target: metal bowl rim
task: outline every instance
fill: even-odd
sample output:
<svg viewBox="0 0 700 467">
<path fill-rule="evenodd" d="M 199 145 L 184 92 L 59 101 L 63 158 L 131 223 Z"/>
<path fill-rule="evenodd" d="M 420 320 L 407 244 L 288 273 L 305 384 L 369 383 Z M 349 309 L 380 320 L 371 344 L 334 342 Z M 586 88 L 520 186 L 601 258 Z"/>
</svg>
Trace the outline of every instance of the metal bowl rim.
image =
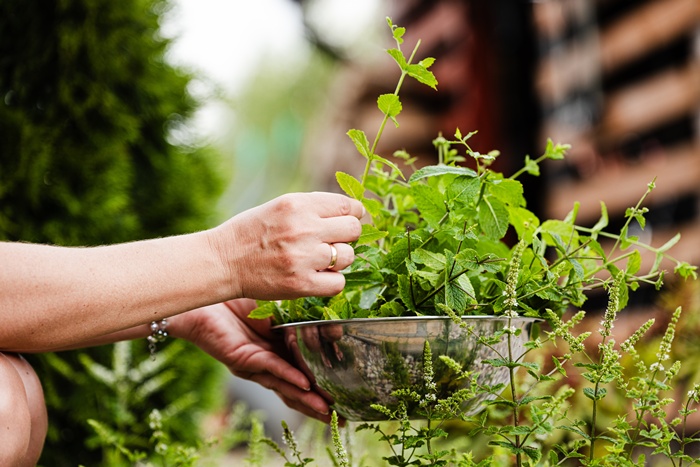
<svg viewBox="0 0 700 467">
<path fill-rule="evenodd" d="M 295 322 L 287 323 L 273 326 L 271 330 L 278 330 L 288 328 L 298 328 L 310 326 L 356 324 L 373 323 L 381 323 L 401 321 L 443 321 L 445 320 L 452 321 L 452 318 L 445 316 L 407 316 L 405 317 L 386 317 L 364 318 L 357 318 L 337 320 L 319 320 Z M 545 321 L 541 318 L 520 316 L 511 318 L 510 317 L 487 315 L 467 315 L 460 317 L 466 321 L 472 320 L 483 321 L 503 321 L 526 322 L 534 323 Z"/>
</svg>

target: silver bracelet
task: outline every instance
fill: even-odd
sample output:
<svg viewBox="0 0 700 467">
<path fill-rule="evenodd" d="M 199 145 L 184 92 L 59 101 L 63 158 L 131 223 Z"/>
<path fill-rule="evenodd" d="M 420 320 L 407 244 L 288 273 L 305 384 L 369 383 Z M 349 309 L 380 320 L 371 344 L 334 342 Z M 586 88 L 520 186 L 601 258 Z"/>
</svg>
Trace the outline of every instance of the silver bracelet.
<svg viewBox="0 0 700 467">
<path fill-rule="evenodd" d="M 155 359 L 156 346 L 158 342 L 159 343 L 164 342 L 168 335 L 167 328 L 168 324 L 167 319 L 163 319 L 159 321 L 154 321 L 150 323 L 151 334 L 147 337 L 149 350 L 151 356 L 154 361 Z"/>
</svg>

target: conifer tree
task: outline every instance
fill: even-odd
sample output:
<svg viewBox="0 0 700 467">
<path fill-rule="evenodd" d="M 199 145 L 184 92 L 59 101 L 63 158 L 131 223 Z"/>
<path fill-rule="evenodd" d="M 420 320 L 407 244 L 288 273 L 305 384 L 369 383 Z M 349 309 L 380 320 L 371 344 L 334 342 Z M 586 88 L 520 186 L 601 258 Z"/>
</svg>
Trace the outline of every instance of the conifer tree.
<svg viewBox="0 0 700 467">
<path fill-rule="evenodd" d="M 215 201 L 223 188 L 216 153 L 209 148 L 180 142 L 175 137 L 197 105 L 186 90 L 192 76 L 168 63 L 164 57 L 169 42 L 159 34 L 159 23 L 170 4 L 162 0 L 0 0 L 0 240 L 39 242 L 64 245 L 97 245 L 181 233 L 208 227 L 213 221 Z M 111 395 L 87 376 L 69 381 L 63 363 L 80 370 L 80 353 L 34 357 L 33 361 L 44 385 L 50 412 L 50 430 L 43 460 L 44 465 L 102 465 L 99 452 L 87 450 L 84 442 L 93 435 L 85 420 L 110 414 Z M 178 377 L 165 392 L 156 393 L 132 422 L 131 430 L 142 429 L 150 409 L 160 407 L 181 397 L 197 385 L 197 395 L 204 396 L 213 364 L 197 354 L 179 362 Z M 109 366 L 112 353 L 108 347 L 89 351 L 90 357 Z M 193 423 L 184 421 L 181 436 L 192 435 Z"/>
</svg>

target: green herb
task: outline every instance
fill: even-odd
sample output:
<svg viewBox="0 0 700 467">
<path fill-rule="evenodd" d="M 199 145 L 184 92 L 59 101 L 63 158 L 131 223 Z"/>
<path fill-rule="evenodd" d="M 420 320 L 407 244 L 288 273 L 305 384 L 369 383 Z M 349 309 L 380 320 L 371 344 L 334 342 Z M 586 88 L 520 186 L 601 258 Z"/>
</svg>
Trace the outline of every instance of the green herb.
<svg viewBox="0 0 700 467">
<path fill-rule="evenodd" d="M 356 261 L 345 271 L 346 287 L 342 293 L 330 299 L 313 297 L 275 303 L 263 303 L 251 316 L 258 318 L 273 317 L 278 324 L 296 321 L 372 317 L 427 315 L 521 315 L 548 319 L 547 309 L 560 316 L 570 306 L 581 307 L 589 290 L 611 286 L 613 278 L 619 277 L 619 307 L 624 308 L 630 291 L 644 284 L 661 287 L 664 276 L 660 263 L 665 259 L 675 264 L 675 272 L 683 278 L 696 277 L 696 267 L 671 257 L 666 253 L 679 239 L 679 235 L 658 249 L 629 234 L 633 222 L 644 228 L 647 209 L 641 205 L 655 185 L 652 181 L 636 206 L 627 210 L 623 227 L 616 233 L 607 231 L 608 216 L 605 204 L 601 203 L 601 217 L 593 227 L 576 225 L 578 203 L 563 220 L 541 220 L 526 207 L 523 186 L 518 179 L 523 174 L 538 175 L 542 161 L 563 159 L 569 146 L 548 141 L 543 155 L 537 158 L 525 157 L 523 168 L 508 177 L 489 168 L 500 154 L 497 150 L 482 154 L 471 149 L 469 141 L 475 132 L 464 134 L 457 129 L 452 140 L 439 135 L 433 142 L 438 155 L 438 164 L 414 170 L 412 157 L 403 150 L 394 154 L 406 162 L 407 175 L 393 162 L 375 153 L 388 120 L 397 125 L 403 107 L 398 94 L 407 76 L 436 89 L 437 81 L 429 69 L 435 60 L 427 57 L 414 64 L 420 41 L 407 58 L 401 49 L 405 30 L 387 20 L 397 47 L 387 50 L 401 71 L 394 93 L 378 96 L 377 107 L 384 117 L 372 142 L 362 130 L 352 129 L 347 133 L 366 163 L 361 180 L 339 171 L 336 178 L 340 187 L 349 196 L 361 201 L 372 218 L 372 223 L 363 226 L 362 235 L 355 245 Z M 648 269 L 642 272 L 641 250 L 653 253 L 655 259 Z M 519 242 L 513 247 L 505 240 L 512 228 Z M 458 165 L 471 159 L 476 169 Z"/>
</svg>

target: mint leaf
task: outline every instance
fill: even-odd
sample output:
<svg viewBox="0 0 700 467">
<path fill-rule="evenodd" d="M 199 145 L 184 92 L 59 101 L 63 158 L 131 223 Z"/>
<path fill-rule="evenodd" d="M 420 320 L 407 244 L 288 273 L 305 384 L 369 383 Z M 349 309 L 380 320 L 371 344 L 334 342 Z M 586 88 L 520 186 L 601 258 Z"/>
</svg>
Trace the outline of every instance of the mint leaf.
<svg viewBox="0 0 700 467">
<path fill-rule="evenodd" d="M 388 232 L 378 230 L 377 228 L 370 224 L 362 224 L 362 232 L 355 245 L 369 244 L 387 236 Z"/>
<path fill-rule="evenodd" d="M 524 196 L 523 186 L 520 182 L 510 179 L 497 179 L 491 181 L 488 186 L 489 192 L 501 201 L 512 206 L 525 206 L 526 202 Z"/>
<path fill-rule="evenodd" d="M 540 172 L 539 165 L 536 160 L 532 160 L 529 155 L 526 155 L 525 158 L 524 165 L 523 169 L 528 173 L 531 175 L 535 176 L 539 176 Z"/>
<path fill-rule="evenodd" d="M 554 144 L 551 139 L 548 139 L 547 142 L 544 155 L 547 159 L 558 160 L 564 159 L 566 152 L 572 147 L 568 144 Z"/>
<path fill-rule="evenodd" d="M 491 196 L 484 197 L 479 204 L 478 211 L 479 220 L 481 224 L 483 231 L 487 237 L 494 240 L 501 239 L 506 233 L 509 223 L 509 214 L 505 205 L 495 197 Z"/>
<path fill-rule="evenodd" d="M 387 52 L 395 61 L 398 64 L 402 71 L 405 71 L 407 68 L 407 62 L 405 57 L 401 51 L 397 49 L 391 48 L 393 49 L 388 49 Z"/>
<path fill-rule="evenodd" d="M 409 179 L 409 183 L 420 180 L 424 178 L 449 174 L 461 175 L 472 178 L 477 177 L 477 173 L 473 170 L 469 168 L 443 165 L 436 166 L 427 166 L 420 169 L 413 173 Z"/>
<path fill-rule="evenodd" d="M 363 200 L 365 190 L 361 183 L 357 179 L 350 175 L 346 173 L 342 172 L 336 172 L 336 179 L 341 189 L 349 196 L 355 199 L 359 200 Z"/>
<path fill-rule="evenodd" d="M 422 249 L 418 249 L 412 252 L 411 257 L 414 262 L 422 264 L 434 270 L 441 270 L 445 268 L 446 260 L 445 256 L 443 254 L 432 252 Z"/>
<path fill-rule="evenodd" d="M 414 200 L 420 212 L 430 226 L 435 228 L 446 213 L 446 209 L 443 196 L 437 189 L 424 185 L 412 185 L 412 192 Z"/>
<path fill-rule="evenodd" d="M 402 105 L 400 101 L 398 96 L 394 94 L 383 94 L 378 97 L 377 103 L 379 110 L 390 118 L 398 129 L 399 125 L 395 117 L 400 113 L 402 109 Z"/>
<path fill-rule="evenodd" d="M 437 86 L 438 82 L 433 73 L 428 70 L 425 66 L 418 64 L 410 64 L 405 69 L 406 73 L 421 83 L 427 85 L 437 91 Z"/>
<path fill-rule="evenodd" d="M 528 244 L 532 242 L 534 234 L 539 224 L 539 220 L 535 214 L 525 208 L 519 207 L 509 209 L 509 221 L 516 231 L 519 239 L 523 240 Z"/>
<path fill-rule="evenodd" d="M 355 129 L 350 129 L 347 133 L 355 145 L 359 153 L 368 159 L 371 159 L 371 152 L 368 139 L 364 131 Z"/>
</svg>

